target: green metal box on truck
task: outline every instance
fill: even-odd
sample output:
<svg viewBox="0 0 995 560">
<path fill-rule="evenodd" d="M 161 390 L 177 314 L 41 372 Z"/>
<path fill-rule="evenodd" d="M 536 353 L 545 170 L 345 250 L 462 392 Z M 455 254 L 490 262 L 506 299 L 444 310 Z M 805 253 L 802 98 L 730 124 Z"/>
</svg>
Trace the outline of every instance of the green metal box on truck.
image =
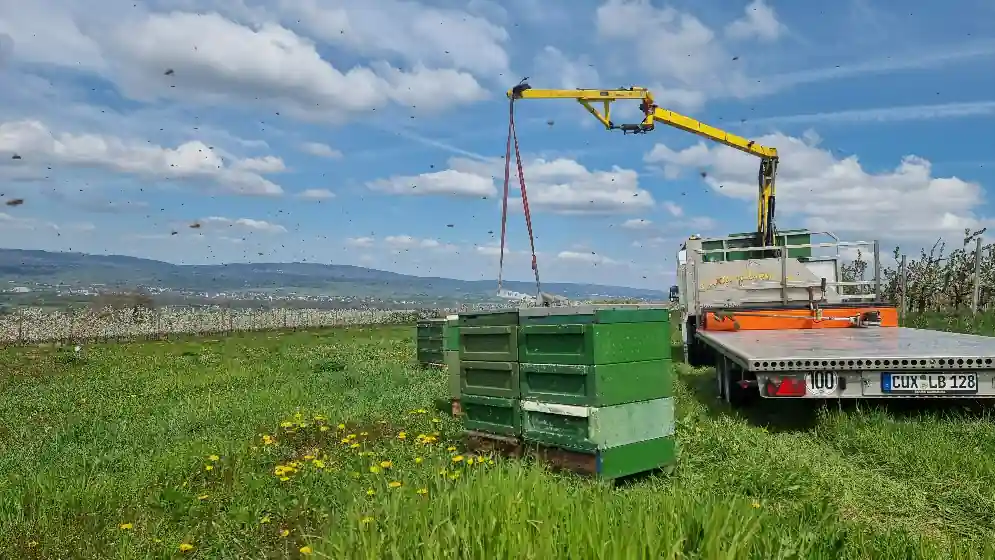
<svg viewBox="0 0 995 560">
<path fill-rule="evenodd" d="M 515 325 L 496 325 L 492 326 L 459 326 L 459 351 L 461 361 L 513 362 L 518 361 L 519 347 L 519 327 Z"/>
<path fill-rule="evenodd" d="M 674 463 L 676 455 L 674 400 L 670 397 L 604 407 L 583 407 L 551 404 L 528 400 L 521 401 L 521 427 L 524 440 L 551 450 L 559 449 L 588 456 L 593 464 L 589 470 L 603 478 L 612 479 L 647 471 Z"/>
<path fill-rule="evenodd" d="M 708 253 L 702 256 L 704 262 L 738 261 L 764 257 L 760 251 L 747 250 L 756 246 L 756 233 L 752 232 L 731 234 L 723 238 L 703 240 L 702 245 L 702 250 L 731 249 L 744 249 L 718 253 Z M 803 230 L 788 230 L 778 231 L 775 237 L 775 245 L 780 246 L 803 245 L 811 243 L 811 231 Z M 793 258 L 808 258 L 812 256 L 812 248 L 808 247 L 788 249 L 788 257 Z"/>
<path fill-rule="evenodd" d="M 461 360 L 459 365 L 460 373 L 460 395 L 468 395 L 487 396 L 517 399 L 520 393 L 519 372 L 519 364 L 515 362 L 486 362 Z"/>
<path fill-rule="evenodd" d="M 521 412 L 518 400 L 494 397 L 470 395 L 463 394 L 460 401 L 463 417 L 463 426 L 465 431 L 473 431 L 506 436 L 517 437 L 521 435 Z"/>
</svg>

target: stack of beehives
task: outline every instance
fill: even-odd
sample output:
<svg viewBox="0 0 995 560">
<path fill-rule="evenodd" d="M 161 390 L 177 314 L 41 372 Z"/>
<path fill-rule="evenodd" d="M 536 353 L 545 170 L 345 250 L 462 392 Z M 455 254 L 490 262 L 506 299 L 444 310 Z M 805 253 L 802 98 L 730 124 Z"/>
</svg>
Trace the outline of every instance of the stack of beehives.
<svg viewBox="0 0 995 560">
<path fill-rule="evenodd" d="M 424 319 L 417 322 L 416 353 L 419 364 L 423 366 L 444 364 L 444 354 L 446 323 L 446 319 Z"/>
<path fill-rule="evenodd" d="M 608 478 L 616 478 L 649 470 L 671 463 L 675 459 L 673 385 L 675 369 L 671 360 L 669 310 L 664 306 L 585 306 L 540 308 L 466 314 L 460 316 L 461 401 L 465 428 L 473 438 L 498 437 L 517 440 L 547 459 L 562 466 Z"/>
</svg>

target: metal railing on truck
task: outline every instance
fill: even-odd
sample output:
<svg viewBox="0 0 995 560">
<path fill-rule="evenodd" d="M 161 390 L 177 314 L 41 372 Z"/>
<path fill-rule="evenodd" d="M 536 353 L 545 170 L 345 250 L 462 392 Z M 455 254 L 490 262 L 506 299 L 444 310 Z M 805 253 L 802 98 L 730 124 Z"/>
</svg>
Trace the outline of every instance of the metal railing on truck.
<svg viewBox="0 0 995 560">
<path fill-rule="evenodd" d="M 787 279 L 787 264 L 790 250 L 808 248 L 812 249 L 825 248 L 835 248 L 836 281 L 827 281 L 826 286 L 836 288 L 842 302 L 863 300 L 876 301 L 881 292 L 880 244 L 878 240 L 870 241 L 841 241 L 834 233 L 826 232 L 809 232 L 810 236 L 825 235 L 832 238 L 833 242 L 749 247 L 749 251 L 763 252 L 768 251 L 778 252 L 781 263 L 781 278 L 780 282 L 759 280 L 754 282 L 761 288 L 781 287 L 782 303 L 788 303 L 787 289 L 793 287 L 807 287 L 807 284 L 793 283 Z M 841 281 L 840 249 L 850 247 L 871 247 L 874 260 L 874 275 L 872 280 Z M 724 247 L 713 249 L 694 249 L 698 255 L 714 254 L 722 254 L 745 251 L 743 247 Z M 865 286 L 874 288 L 871 294 L 844 294 L 837 288 Z M 698 280 L 696 267 L 692 266 L 695 304 L 699 303 L 697 295 Z"/>
</svg>

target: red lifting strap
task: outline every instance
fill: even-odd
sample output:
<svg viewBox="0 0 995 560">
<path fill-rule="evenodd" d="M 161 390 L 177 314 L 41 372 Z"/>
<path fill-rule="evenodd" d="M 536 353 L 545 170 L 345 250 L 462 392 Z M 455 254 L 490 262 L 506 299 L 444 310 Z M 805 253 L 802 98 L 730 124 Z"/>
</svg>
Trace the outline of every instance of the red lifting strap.
<svg viewBox="0 0 995 560">
<path fill-rule="evenodd" d="M 502 291 L 504 257 L 506 241 L 507 207 L 508 203 L 511 165 L 510 160 L 513 144 L 524 212 L 530 243 L 533 270 L 537 289 L 537 302 L 541 302 L 541 289 L 530 210 L 528 202 L 526 185 L 514 117 L 514 98 L 512 98 L 509 107 L 509 119 L 508 136 L 506 145 L 505 168 L 503 191 L 501 227 L 501 237 L 498 291 Z"/>
</svg>

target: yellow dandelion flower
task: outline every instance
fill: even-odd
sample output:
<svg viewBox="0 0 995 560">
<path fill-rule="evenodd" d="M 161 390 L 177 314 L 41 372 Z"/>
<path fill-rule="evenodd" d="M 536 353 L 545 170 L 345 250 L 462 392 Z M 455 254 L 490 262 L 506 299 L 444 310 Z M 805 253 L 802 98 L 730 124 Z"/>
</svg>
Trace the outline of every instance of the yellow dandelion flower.
<svg viewBox="0 0 995 560">
<path fill-rule="evenodd" d="M 269 515 L 265 515 L 260 519 L 260 523 L 262 524 L 266 524 L 270 522 L 271 520 L 271 516 Z"/>
<path fill-rule="evenodd" d="M 290 477 L 284 476 L 283 476 L 278 479 L 282 482 L 285 482 L 290 480 Z"/>
<path fill-rule="evenodd" d="M 761 505 L 758 501 L 754 501 L 752 504 L 752 507 L 756 509 L 761 507 Z"/>
<path fill-rule="evenodd" d="M 312 463 L 316 468 L 321 469 L 325 468 L 325 466 L 326 466 L 324 461 L 317 459 L 313 459 Z"/>
<path fill-rule="evenodd" d="M 417 490 L 416 493 L 420 495 L 426 495 L 429 493 L 428 492 L 427 488 L 421 488 Z"/>
<path fill-rule="evenodd" d="M 458 455 L 451 458 L 454 463 L 458 463 L 463 461 L 464 459 L 465 458 L 461 455 Z"/>
<path fill-rule="evenodd" d="M 280 533 L 280 536 L 284 538 L 289 536 L 290 532 L 288 529 L 282 529 Z"/>
<path fill-rule="evenodd" d="M 374 518 L 369 516 L 364 516 L 366 517 L 361 518 L 360 522 L 365 525 L 366 524 L 372 523 L 374 520 Z"/>
<path fill-rule="evenodd" d="M 455 480 L 459 478 L 460 474 L 459 472 L 453 472 L 453 473 L 449 475 L 449 477 L 451 480 Z"/>
<path fill-rule="evenodd" d="M 445 469 L 440 469 L 438 473 L 439 475 L 443 475 L 443 476 L 447 474 L 449 472 Z"/>
<path fill-rule="evenodd" d="M 372 488 L 368 488 L 366 492 L 367 497 L 368 496 L 372 496 L 376 494 L 375 490 Z"/>
<path fill-rule="evenodd" d="M 314 459 L 314 455 L 308 454 L 309 455 L 305 455 L 304 458 L 306 460 L 310 460 Z"/>
<path fill-rule="evenodd" d="M 210 464 L 206 464 L 204 468 L 205 471 L 209 471 L 213 470 L 214 466 Z"/>
<path fill-rule="evenodd" d="M 470 458 L 467 458 L 466 463 L 468 465 L 472 465 L 474 464 L 474 460 L 471 456 Z"/>
<path fill-rule="evenodd" d="M 329 426 L 323 425 L 318 429 L 322 432 L 325 432 L 329 430 L 331 428 L 327 427 Z"/>
<path fill-rule="evenodd" d="M 306 422 L 302 422 L 297 425 L 301 428 L 306 428 L 310 425 Z"/>
<path fill-rule="evenodd" d="M 441 421 L 441 419 L 437 418 L 432 418 L 431 422 L 434 423 L 440 423 Z"/>
<path fill-rule="evenodd" d="M 364 437 L 369 435 L 368 432 L 360 432 L 360 436 L 364 436 Z"/>
<path fill-rule="evenodd" d="M 208 459 L 213 462 L 216 462 L 220 460 L 220 458 L 218 455 L 214 454 L 213 454 L 209 456 Z"/>
<path fill-rule="evenodd" d="M 301 420 L 303 417 L 302 413 L 298 412 L 296 414 L 295 412 L 294 418 L 297 420 Z"/>
<path fill-rule="evenodd" d="M 414 461 L 416 464 L 420 464 L 423 462 L 423 458 L 421 457 L 416 457 Z"/>
<path fill-rule="evenodd" d="M 406 439 L 406 432 L 401 432 L 397 434 L 397 439 L 403 440 Z"/>
<path fill-rule="evenodd" d="M 383 468 L 391 468 L 392 466 L 392 461 L 388 460 L 387 460 L 380 462 L 380 466 Z"/>
<path fill-rule="evenodd" d="M 353 440 L 357 438 L 356 434 L 348 434 L 346 437 L 346 439 Z"/>
<path fill-rule="evenodd" d="M 207 494 L 202 494 L 197 497 L 198 500 L 206 500 L 211 495 Z"/>
<path fill-rule="evenodd" d="M 326 419 L 328 418 L 322 415 L 314 415 L 313 418 L 314 421 L 319 421 L 319 422 L 328 420 Z"/>
<path fill-rule="evenodd" d="M 354 443 L 350 445 L 350 448 L 355 449 L 360 447 L 361 446 L 357 443 Z"/>
<path fill-rule="evenodd" d="M 153 542 L 157 544 L 162 542 L 162 539 L 158 538 L 154 538 L 153 541 Z"/>
<path fill-rule="evenodd" d="M 280 427 L 285 428 L 289 428 L 293 427 L 294 423 L 289 421 L 285 421 L 280 423 Z"/>
<path fill-rule="evenodd" d="M 369 472 L 375 474 L 381 473 L 380 472 L 380 467 L 379 467 L 375 465 L 369 467 Z"/>
<path fill-rule="evenodd" d="M 179 550 L 182 552 L 186 552 L 190 551 L 194 549 L 194 547 L 192 544 L 184 542 L 179 545 Z"/>
<path fill-rule="evenodd" d="M 387 485 L 391 488 L 397 488 L 403 485 L 402 484 L 402 483 L 398 481 L 392 481 Z"/>
<path fill-rule="evenodd" d="M 133 524 L 131 523 L 123 523 L 118 526 L 122 530 L 129 530 L 133 529 Z"/>
<path fill-rule="evenodd" d="M 488 465 L 492 465 L 494 464 L 494 460 L 490 459 L 488 459 Z"/>
<path fill-rule="evenodd" d="M 452 452 L 454 452 L 458 449 L 454 446 L 449 446 L 447 449 L 447 451 Z"/>
<path fill-rule="evenodd" d="M 311 555 L 313 551 L 313 549 L 309 546 L 304 546 L 299 549 L 299 552 L 303 555 Z"/>
<path fill-rule="evenodd" d="M 344 424 L 340 423 L 339 425 L 338 423 L 337 429 L 341 430 L 345 430 L 346 426 Z"/>
</svg>

